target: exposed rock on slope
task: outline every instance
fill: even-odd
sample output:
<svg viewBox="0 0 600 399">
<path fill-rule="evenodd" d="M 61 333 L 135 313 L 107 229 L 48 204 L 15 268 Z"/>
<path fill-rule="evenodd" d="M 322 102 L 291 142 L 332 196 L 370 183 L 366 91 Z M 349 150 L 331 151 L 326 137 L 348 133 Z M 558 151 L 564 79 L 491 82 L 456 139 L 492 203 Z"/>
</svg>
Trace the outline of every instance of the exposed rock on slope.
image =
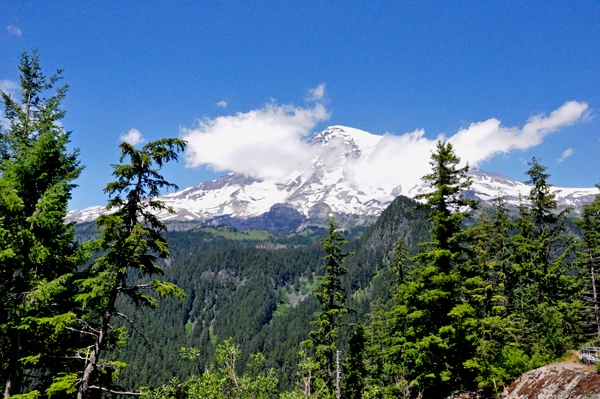
<svg viewBox="0 0 600 399">
<path fill-rule="evenodd" d="M 505 391 L 506 399 L 577 399 L 596 398 L 600 397 L 600 376 L 583 365 L 574 363 L 555 363 L 527 372 L 507 387 Z"/>
</svg>

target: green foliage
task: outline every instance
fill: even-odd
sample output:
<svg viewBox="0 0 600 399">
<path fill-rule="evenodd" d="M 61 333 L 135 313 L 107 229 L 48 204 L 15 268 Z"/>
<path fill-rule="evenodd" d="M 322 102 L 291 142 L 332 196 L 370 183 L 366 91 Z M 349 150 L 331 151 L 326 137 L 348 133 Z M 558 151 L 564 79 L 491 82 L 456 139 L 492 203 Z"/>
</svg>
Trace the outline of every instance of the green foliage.
<svg viewBox="0 0 600 399">
<path fill-rule="evenodd" d="M 321 311 L 315 313 L 317 320 L 310 323 L 319 329 L 310 333 L 310 340 L 304 344 L 310 347 L 314 347 L 316 358 L 319 362 L 328 391 L 332 392 L 335 385 L 334 376 L 334 357 L 337 347 L 335 342 L 339 334 L 338 330 L 342 316 L 349 311 L 345 305 L 344 288 L 341 281 L 341 277 L 349 273 L 348 269 L 342 266 L 346 257 L 352 254 L 343 251 L 341 246 L 347 242 L 335 223 L 333 218 L 329 224 L 329 234 L 322 242 L 325 255 L 322 259 L 325 263 L 323 267 L 325 274 L 319 277 L 320 284 L 315 291 L 315 295 L 321 306 Z"/>
<path fill-rule="evenodd" d="M 41 396 L 41 394 L 38 390 L 34 390 L 26 393 L 13 395 L 11 398 L 16 399 L 35 399 Z"/>
<path fill-rule="evenodd" d="M 250 353 L 264 352 L 269 367 L 273 367 L 280 382 L 280 390 L 289 390 L 295 385 L 297 343 L 307 338 L 311 328 L 310 322 L 320 307 L 313 293 L 320 283 L 316 277 L 321 267 L 322 247 L 310 244 L 319 241 L 322 236 L 304 234 L 276 235 L 268 241 L 287 248 L 269 250 L 258 241 L 230 240 L 209 234 L 205 229 L 182 232 L 167 231 L 164 235 L 168 242 L 171 255 L 164 264 L 165 280 L 176 284 L 188 294 L 183 301 L 167 299 L 154 311 L 136 309 L 130 301 L 118 301 L 118 306 L 144 334 L 151 346 L 140 336 L 134 333 L 120 353 L 111 354 L 110 358 L 122 360 L 129 364 L 117 382 L 130 390 L 139 385 L 154 386 L 177 376 L 183 378 L 194 371 L 192 365 L 176 356 L 177 348 L 195 346 L 201 353 L 197 364 L 201 370 L 212 364 L 216 347 L 224 337 L 233 336 L 236 342 L 243 342 L 239 372 L 245 372 Z M 345 260 L 344 265 L 351 272 L 342 278 L 342 285 L 346 291 L 349 305 L 357 312 L 345 315 L 348 323 L 367 321 L 364 315 L 369 312 L 370 301 L 389 294 L 384 282 L 391 277 L 381 259 L 393 255 L 393 246 L 401 235 L 410 247 L 410 253 L 416 253 L 416 245 L 426 237 L 428 224 L 422 217 L 423 213 L 411 211 L 416 202 L 405 197 L 399 197 L 387 207 L 379 221 L 360 237 L 349 242 L 344 250 L 357 253 Z M 345 357 L 349 338 L 345 329 L 341 327 L 336 344 Z M 128 277 L 131 283 L 147 283 L 147 279 L 140 279 L 134 274 Z M 91 236 L 89 226 L 78 226 L 85 237 Z M 191 328 L 191 334 L 186 333 L 186 324 Z M 407 270 L 414 266 L 408 260 Z M 124 326 L 130 327 L 127 321 L 121 320 Z"/>
<path fill-rule="evenodd" d="M 160 298 L 185 297 L 182 290 L 172 283 L 156 279 L 143 285 L 128 282 L 128 275 L 134 271 L 141 278 L 165 274 L 157 262 L 158 258 L 166 259 L 169 254 L 167 242 L 161 234 L 166 228 L 155 214 L 161 211 L 174 212 L 154 198 L 160 194 L 160 189 L 177 186 L 164 180 L 159 170 L 165 162 L 177 159 L 177 152 L 184 149 L 186 143 L 178 139 L 165 139 L 149 143 L 139 150 L 127 143 L 121 143 L 121 164 L 113 165 L 113 174 L 118 180 L 108 184 L 105 190 L 111 197 L 106 209 L 113 212 L 98 217 L 99 239 L 93 243 L 93 248 L 103 253 L 82 275 L 78 281 L 81 291 L 75 298 L 87 311 L 79 327 L 83 333 L 92 337 L 91 351 L 86 350 L 81 372 L 77 395 L 78 399 L 83 399 L 89 389 L 111 389 L 112 381 L 125 363 L 110 361 L 102 361 L 99 357 L 102 351 L 120 349 L 125 345 L 125 328 L 113 328 L 110 321 L 116 317 L 122 318 L 135 328 L 128 316 L 117 309 L 117 298 L 126 297 L 137 307 L 155 308 L 157 304 L 156 298 L 145 292 L 155 293 Z M 123 163 L 126 157 L 131 163 Z"/>
<path fill-rule="evenodd" d="M 235 370 L 241 350 L 241 346 L 234 343 L 232 338 L 226 340 L 216 348 L 216 354 L 215 358 L 218 371 L 213 366 L 200 375 L 193 375 L 184 382 L 179 384 L 179 379 L 173 379 L 170 384 L 154 390 L 150 390 L 145 396 L 153 399 L 166 398 L 213 399 L 269 399 L 275 393 L 278 382 L 273 369 L 264 370 L 265 357 L 260 353 L 252 354 L 248 365 L 252 372 L 241 375 Z M 181 348 L 180 353 L 183 358 L 194 361 L 198 358 L 199 352 L 196 348 Z"/>
<path fill-rule="evenodd" d="M 565 234 L 565 223 L 566 215 L 570 209 L 557 212 L 556 192 L 552 191 L 552 185 L 547 182 L 549 175 L 543 172 L 548 168 L 539 164 L 538 159 L 534 157 L 528 164 L 531 168 L 525 173 L 530 177 L 527 183 L 532 184 L 531 192 L 526 199 L 530 202 L 530 206 L 521 206 L 518 221 L 519 233 L 516 248 L 520 263 L 526 278 L 536 285 L 540 302 L 545 301 L 553 303 L 563 300 L 568 296 L 573 285 L 572 277 L 567 274 L 570 267 L 568 260 L 574 248 L 573 243 L 573 238 Z"/>
<path fill-rule="evenodd" d="M 398 288 L 397 301 L 398 305 L 390 315 L 395 324 L 400 323 L 394 344 L 387 349 L 397 352 L 396 359 L 404 359 L 393 368 L 405 373 L 407 381 L 415 380 L 416 387 L 430 396 L 441 396 L 452 392 L 460 384 L 457 375 L 468 376 L 463 364 L 474 351 L 472 327 L 473 308 L 461 300 L 463 278 L 469 254 L 467 243 L 468 237 L 462 226 L 463 221 L 476 206 L 474 201 L 464 198 L 460 193 L 469 188 L 470 182 L 466 175 L 468 168 L 457 168 L 459 161 L 450 144 L 438 142 L 436 153 L 432 154 L 432 173 L 422 179 L 431 185 L 432 191 L 418 197 L 426 201 L 422 206 L 429 211 L 428 218 L 432 221 L 431 235 L 432 239 L 413 260 L 418 266 L 411 281 Z"/>
<path fill-rule="evenodd" d="M 365 346 L 366 342 L 364 325 L 360 324 L 356 327 L 349 341 L 348 355 L 346 361 L 343 366 L 344 376 L 344 385 L 342 394 L 344 398 L 353 399 L 359 399 L 363 397 L 364 385 L 367 374 L 365 362 Z"/>
<path fill-rule="evenodd" d="M 393 256 L 393 264 L 389 267 L 388 272 L 395 276 L 395 281 L 393 280 L 387 282 L 390 286 L 391 284 L 393 288 L 398 286 L 404 282 L 406 275 L 405 265 L 408 257 L 409 249 L 401 236 L 398 240 Z"/>
<path fill-rule="evenodd" d="M 87 252 L 75 243 L 73 225 L 65 222 L 68 201 L 75 186 L 73 182 L 80 174 L 83 168 L 78 159 L 78 150 L 68 151 L 71 133 L 64 130 L 60 122 L 66 113 L 60 107 L 69 85 L 59 86 L 62 70 L 49 77 L 42 73 L 37 50 L 22 53 L 19 67 L 20 73 L 21 99 L 15 99 L 6 93 L 1 93 L 5 117 L 9 125 L 6 129 L 0 126 L 0 265 L 0 374 L 6 396 L 38 397 L 49 387 L 56 372 L 69 370 L 63 356 L 80 342 L 68 328 L 75 315 L 71 298 L 74 274 L 88 257 Z"/>
<path fill-rule="evenodd" d="M 508 348 L 516 342 L 519 326 L 516 318 L 507 310 L 507 294 L 513 290 L 512 283 L 508 278 L 512 257 L 509 233 L 515 228 L 509 216 L 504 199 L 498 196 L 489 210 L 483 212 L 477 224 L 472 230 L 471 259 L 465 270 L 464 288 L 472 313 L 467 321 L 472 327 L 474 351 L 464 363 L 465 368 L 473 375 L 474 380 L 480 388 L 497 393 L 505 383 L 516 376 L 504 366 L 504 361 Z"/>
<path fill-rule="evenodd" d="M 511 218 L 505 202 L 499 196 L 490 209 L 483 210 L 473 228 L 465 228 L 469 208 L 473 210 L 476 204 L 460 195 L 469 185 L 465 168 L 457 168 L 459 161 L 449 144 L 440 143 L 432 158 L 433 172 L 423 178 L 433 190 L 420 196 L 431 220 L 431 239 L 411 261 L 416 265 L 412 272 L 403 272 L 402 249 L 399 242 L 390 270 L 395 276 L 389 283 L 392 289 L 389 301 L 384 297 L 372 304 L 371 322 L 367 329 L 367 362 L 369 374 L 365 380 L 364 394 L 369 397 L 416 396 L 421 389 L 427 397 L 446 396 L 457 390 L 479 388 L 490 394 L 497 394 L 506 383 L 526 371 L 554 360 L 582 339 L 582 303 L 579 296 L 576 266 L 572 263 L 573 239 L 565 235 L 566 211 L 558 212 L 554 193 L 547 182 L 548 176 L 534 157 L 528 173 L 532 190 L 516 219 Z"/>
<path fill-rule="evenodd" d="M 328 399 L 334 396 L 330 389 L 329 390 L 326 383 L 322 378 L 318 376 L 318 372 L 320 369 L 320 363 L 308 355 L 305 348 L 297 353 L 299 359 L 298 366 L 299 370 L 296 374 L 298 379 L 294 390 L 284 392 L 281 396 L 282 399 Z"/>
<path fill-rule="evenodd" d="M 582 271 L 582 287 L 587 294 L 583 298 L 593 321 L 592 327 L 597 339 L 600 338 L 600 307 L 598 301 L 598 294 L 597 271 L 600 260 L 600 196 L 596 196 L 590 204 L 586 205 L 582 214 L 582 220 L 577 221 L 577 225 L 581 228 L 583 232 L 582 237 L 581 250 L 578 254 L 578 264 Z"/>
<path fill-rule="evenodd" d="M 522 340 L 526 341 L 530 356 L 550 360 L 559 357 L 576 342 L 583 340 L 581 324 L 583 313 L 579 284 L 576 278 L 577 273 L 572 262 L 574 245 L 573 237 L 566 234 L 565 221 L 567 210 L 558 213 L 556 196 L 547 180 L 549 175 L 545 173 L 546 167 L 539 164 L 534 157 L 527 172 L 532 189 L 527 199 L 531 205 L 520 207 L 516 221 L 517 233 L 512 239 L 514 258 L 511 272 L 515 282 L 516 290 L 508 295 L 507 302 L 513 313 L 524 322 Z"/>
<path fill-rule="evenodd" d="M 60 373 L 55 377 L 53 378 L 53 382 L 51 386 L 45 391 L 49 398 L 55 395 L 64 393 L 70 395 L 76 392 L 77 373 Z"/>
</svg>

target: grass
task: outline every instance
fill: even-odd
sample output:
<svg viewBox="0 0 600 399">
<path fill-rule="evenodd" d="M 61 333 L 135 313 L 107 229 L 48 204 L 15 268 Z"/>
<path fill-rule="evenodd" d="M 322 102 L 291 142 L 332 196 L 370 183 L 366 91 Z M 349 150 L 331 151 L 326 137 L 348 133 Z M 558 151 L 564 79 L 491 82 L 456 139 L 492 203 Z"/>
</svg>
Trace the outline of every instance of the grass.
<svg viewBox="0 0 600 399">
<path fill-rule="evenodd" d="M 285 304 L 279 304 L 278 306 L 277 304 L 277 309 L 273 312 L 272 317 L 274 318 L 288 314 L 289 310 L 287 305 Z"/>
<path fill-rule="evenodd" d="M 578 363 L 579 361 L 579 357 L 578 359 L 579 353 L 579 351 L 573 350 L 567 350 L 567 351 L 563 357 L 565 359 L 562 361 L 573 363 Z"/>
<path fill-rule="evenodd" d="M 209 327 L 209 331 L 210 341 L 213 346 L 216 346 L 218 338 L 217 335 L 214 334 L 211 327 L 210 329 Z"/>
<path fill-rule="evenodd" d="M 216 236 L 220 236 L 228 239 L 235 240 L 242 240 L 263 241 L 271 238 L 272 236 L 269 232 L 262 230 L 238 230 L 234 228 L 226 227 L 205 227 L 200 229 L 202 231 Z"/>
<path fill-rule="evenodd" d="M 317 278 L 313 278 L 313 279 L 312 283 L 311 283 L 307 281 L 302 281 L 300 284 L 299 291 L 301 295 L 305 295 L 309 292 L 314 292 L 317 287 L 318 287 L 320 283 L 318 279 Z"/>
<path fill-rule="evenodd" d="M 300 282 L 299 287 L 297 291 L 291 285 L 287 285 L 278 289 L 278 293 L 279 301 L 284 302 L 277 305 L 277 309 L 272 314 L 273 319 L 277 317 L 285 315 L 289 313 L 290 301 L 288 294 L 292 293 L 303 296 L 309 292 L 313 292 L 320 282 L 316 279 L 314 279 L 312 285 L 309 281 L 304 281 Z"/>
</svg>

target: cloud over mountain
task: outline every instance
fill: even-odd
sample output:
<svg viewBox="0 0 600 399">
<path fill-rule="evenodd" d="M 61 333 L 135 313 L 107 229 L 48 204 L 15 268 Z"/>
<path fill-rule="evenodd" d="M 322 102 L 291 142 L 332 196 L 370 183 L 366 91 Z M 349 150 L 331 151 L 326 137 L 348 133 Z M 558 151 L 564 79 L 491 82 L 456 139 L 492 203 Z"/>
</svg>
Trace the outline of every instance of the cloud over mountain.
<svg viewBox="0 0 600 399">
<path fill-rule="evenodd" d="M 441 135 L 434 139 L 425 138 L 423 129 L 399 136 L 386 134 L 373 149 L 355 162 L 350 164 L 350 176 L 359 186 L 366 185 L 381 186 L 389 184 L 400 184 L 408 188 L 418 184 L 421 177 L 430 171 L 429 158 L 438 140 L 446 140 L 453 145 L 463 164 L 467 162 L 472 166 L 476 166 L 483 161 L 487 160 L 500 153 L 507 153 L 513 150 L 524 150 L 542 143 L 544 137 L 550 133 L 581 120 L 587 115 L 588 105 L 583 102 L 569 101 L 548 115 L 533 115 L 522 128 L 503 126 L 499 120 L 494 118 L 481 122 L 477 122 L 449 137 Z M 397 171 L 403 171 L 402 175 Z"/>
<path fill-rule="evenodd" d="M 550 133 L 556 131 L 560 128 L 571 125 L 585 117 L 589 105 L 583 102 L 568 101 L 548 116 L 542 114 L 531 117 L 522 129 L 514 127 L 510 128 L 502 126 L 500 121 L 494 118 L 481 122 L 472 124 L 466 129 L 462 129 L 456 134 L 448 139 L 456 148 L 458 154 L 472 165 L 476 165 L 480 162 L 500 153 L 506 153 L 512 150 L 524 150 L 542 143 L 543 138 Z"/>
<path fill-rule="evenodd" d="M 317 104 L 310 108 L 303 108 L 271 102 L 261 109 L 233 115 L 201 120 L 196 128 L 183 128 L 181 134 L 183 139 L 189 141 L 186 156 L 187 166 L 192 167 L 207 165 L 217 171 L 231 171 L 243 173 L 262 178 L 282 178 L 294 170 L 302 168 L 314 156 L 314 149 L 303 140 L 319 122 L 327 120 L 330 115 L 323 105 Z"/>
<path fill-rule="evenodd" d="M 182 128 L 182 137 L 189 142 L 186 160 L 189 167 L 208 165 L 218 171 L 230 171 L 242 173 L 265 179 L 282 179 L 295 170 L 302 170 L 323 148 L 308 145 L 305 139 L 317 123 L 327 120 L 330 114 L 321 103 L 311 108 L 300 108 L 273 102 L 260 109 L 234 115 L 201 120 L 196 128 Z M 407 189 L 420 183 L 420 178 L 430 170 L 429 158 L 438 140 L 446 140 L 452 143 L 462 161 L 474 166 L 499 154 L 517 150 L 524 150 L 540 144 L 549 133 L 582 120 L 589 114 L 589 106 L 583 102 L 569 101 L 548 115 L 543 114 L 532 116 L 522 128 L 503 126 L 496 117 L 482 122 L 476 122 L 448 137 L 441 135 L 431 139 L 426 137 L 423 129 L 401 135 L 385 134 L 374 144 L 363 149 L 360 157 L 346 163 L 346 176 L 358 186 L 382 187 L 388 185 L 401 185 Z"/>
</svg>

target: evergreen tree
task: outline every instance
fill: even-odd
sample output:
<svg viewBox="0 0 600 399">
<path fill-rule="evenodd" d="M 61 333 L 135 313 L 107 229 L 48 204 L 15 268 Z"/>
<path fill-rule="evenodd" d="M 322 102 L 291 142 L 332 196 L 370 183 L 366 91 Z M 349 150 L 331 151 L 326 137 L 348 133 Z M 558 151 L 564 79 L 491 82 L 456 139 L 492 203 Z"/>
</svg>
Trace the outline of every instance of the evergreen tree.
<svg viewBox="0 0 600 399">
<path fill-rule="evenodd" d="M 90 345 L 78 351 L 78 356 L 84 361 L 79 373 L 71 373 L 68 377 L 73 381 L 77 380 L 77 399 L 85 398 L 89 389 L 118 393 L 118 388 L 111 385 L 112 374 L 123 364 L 100 359 L 101 352 L 117 348 L 124 344 L 124 329 L 112 329 L 111 322 L 116 316 L 131 324 L 131 319 L 117 308 L 117 298 L 124 297 L 129 299 L 137 306 L 157 307 L 156 299 L 144 292 L 155 292 L 159 297 L 184 296 L 183 291 L 173 284 L 160 280 L 154 280 L 145 284 L 133 284 L 128 277 L 135 272 L 142 278 L 163 274 L 163 270 L 156 262 L 157 258 L 166 258 L 169 254 L 166 241 L 161 234 L 166 228 L 156 215 L 160 211 L 174 212 L 154 198 L 160 194 L 160 188 L 177 187 L 167 182 L 159 172 L 164 163 L 178 158 L 177 153 L 185 148 L 185 142 L 178 139 L 165 139 L 149 143 L 139 150 L 127 143 L 121 143 L 121 163 L 128 156 L 130 164 L 113 165 L 113 174 L 118 180 L 107 185 L 105 192 L 115 197 L 110 199 L 106 210 L 114 212 L 102 215 L 97 220 L 97 225 L 100 230 L 100 238 L 95 244 L 95 248 L 103 253 L 86 272 L 85 277 L 79 280 L 82 291 L 76 298 L 89 312 L 80 326 L 81 331 L 92 337 Z"/>
<path fill-rule="evenodd" d="M 497 394 L 507 381 L 514 377 L 514 368 L 509 368 L 505 363 L 514 355 L 513 350 L 517 341 L 516 332 L 519 325 L 508 312 L 507 292 L 512 292 L 512 267 L 513 252 L 511 248 L 511 235 L 514 228 L 513 223 L 509 216 L 505 201 L 498 195 L 489 211 L 485 212 L 474 229 L 471 249 L 473 254 L 467 273 L 469 277 L 465 282 L 465 291 L 468 296 L 468 302 L 474 310 L 472 319 L 468 321 L 473 325 L 476 349 L 471 358 L 465 362 L 465 367 L 475 373 L 475 380 L 480 388 Z M 525 371 L 517 368 L 518 372 Z"/>
<path fill-rule="evenodd" d="M 391 266 L 388 270 L 389 273 L 395 276 L 395 279 L 388 282 L 391 287 L 393 293 L 398 288 L 405 280 L 406 275 L 405 264 L 408 257 L 408 253 L 409 249 L 401 236 L 397 242 L 393 255 L 393 262 Z"/>
<path fill-rule="evenodd" d="M 465 284 L 470 288 L 469 292 L 472 300 L 477 304 L 478 312 L 482 318 L 490 317 L 495 314 L 506 314 L 507 299 L 505 292 L 511 290 L 507 275 L 511 275 L 510 267 L 513 256 L 510 244 L 511 233 L 514 228 L 512 220 L 508 216 L 508 211 L 505 200 L 499 195 L 495 199 L 491 209 L 487 212 L 484 211 L 483 215 L 473 230 L 473 237 L 471 249 L 473 256 L 467 273 L 471 276 Z"/>
<path fill-rule="evenodd" d="M 335 365 L 336 342 L 342 315 L 349 311 L 345 304 L 344 289 L 341 282 L 341 277 L 349 273 L 342 265 L 345 259 L 350 253 L 343 252 L 341 246 L 347 243 L 343 234 L 339 231 L 334 218 L 329 223 L 328 236 L 322 240 L 323 249 L 326 254 L 322 259 L 325 263 L 323 267 L 325 274 L 319 277 L 320 284 L 315 291 L 315 295 L 321 306 L 321 311 L 315 313 L 317 320 L 310 323 L 319 329 L 310 333 L 310 340 L 305 342 L 306 345 L 314 347 L 316 359 L 320 364 L 328 391 L 333 393 L 335 385 L 334 375 Z"/>
<path fill-rule="evenodd" d="M 470 181 L 467 177 L 468 166 L 458 168 L 459 160 L 450 143 L 438 142 L 436 152 L 432 153 L 432 172 L 422 179 L 431 186 L 431 191 L 417 196 L 425 202 L 421 207 L 429 211 L 428 218 L 432 222 L 431 239 L 412 260 L 419 265 L 414 277 L 402 291 L 397 316 L 404 323 L 402 357 L 409 381 L 415 380 L 418 388 L 425 390 L 426 396 L 444 396 L 472 380 L 463 363 L 473 354 L 472 326 L 469 322 L 475 312 L 469 304 L 464 303 L 463 280 L 469 255 L 467 243 L 469 238 L 463 227 L 463 221 L 477 205 L 476 201 L 463 197 L 461 192 L 469 189 Z"/>
<path fill-rule="evenodd" d="M 366 342 L 364 325 L 358 324 L 349 341 L 348 355 L 346 361 L 343 366 L 345 378 L 344 379 L 344 388 L 342 397 L 346 399 L 359 399 L 363 398 L 364 382 L 367 376 L 365 364 L 365 346 Z"/>
<path fill-rule="evenodd" d="M 513 246 L 515 253 L 515 269 L 518 273 L 519 284 L 514 293 L 514 298 L 508 301 L 513 304 L 514 311 L 525 323 L 525 337 L 530 354 L 539 358 L 538 363 L 551 361 L 560 356 L 576 341 L 581 339 L 581 329 L 582 305 L 573 262 L 574 241 L 572 236 L 566 234 L 565 221 L 569 208 L 559 212 L 556 197 L 556 192 L 548 182 L 549 174 L 545 173 L 547 168 L 539 164 L 538 159 L 534 157 L 529 164 L 530 168 L 526 173 L 529 177 L 527 183 L 532 185 L 530 193 L 525 199 L 529 203 L 520 207 L 517 222 L 517 233 L 513 239 Z"/>
<path fill-rule="evenodd" d="M 583 267 L 582 268 L 587 281 L 587 289 L 590 291 L 591 297 L 589 301 L 592 314 L 595 335 L 596 339 L 600 339 L 600 313 L 598 299 L 598 269 L 597 267 L 600 261 L 600 194 L 590 203 L 585 206 L 582 215 L 582 220 L 576 222 L 583 232 L 582 243 L 582 251 L 579 255 L 579 260 Z M 600 184 L 595 186 L 600 188 Z"/>
<path fill-rule="evenodd" d="M 568 257 L 573 250 L 573 240 L 565 234 L 565 220 L 570 208 L 558 212 L 556 193 L 548 182 L 549 174 L 543 172 L 548 168 L 538 163 L 538 158 L 534 157 L 528 164 L 531 168 L 525 173 L 530 177 L 526 183 L 532 185 L 530 193 L 526 198 L 530 205 L 520 209 L 520 234 L 529 243 L 523 248 L 528 251 L 524 262 L 528 276 L 536 285 L 542 298 L 551 302 L 564 298 L 566 281 L 561 281 L 561 276 L 565 276 L 566 272 L 569 268 Z"/>
<path fill-rule="evenodd" d="M 388 398 L 399 397 L 410 391 L 410 385 L 406 380 L 406 369 L 403 364 L 402 353 L 403 346 L 406 342 L 405 336 L 406 320 L 405 296 L 407 284 L 405 266 L 408 254 L 408 248 L 401 236 L 397 242 L 394 252 L 392 265 L 387 271 L 396 277 L 388 282 L 391 293 L 391 297 L 387 304 L 383 297 L 371 305 L 371 322 L 366 331 L 368 338 L 366 349 L 369 358 L 368 365 L 368 375 L 366 383 L 366 390 L 372 395 Z"/>
<path fill-rule="evenodd" d="M 21 100 L 17 101 L 3 91 L 4 116 L 10 125 L 6 128 L 0 127 L 0 245 L 0 376 L 4 384 L 4 397 L 14 396 L 26 391 L 35 396 L 45 391 L 52 381 L 51 377 L 63 368 L 64 352 L 78 341 L 65 326 L 75 317 L 71 300 L 73 275 L 86 258 L 86 253 L 75 243 L 73 223 L 65 223 L 68 202 L 76 179 L 83 169 L 78 159 L 78 149 L 69 153 L 70 132 L 65 131 L 60 122 L 66 113 L 60 107 L 69 85 L 58 86 L 62 70 L 47 78 L 41 71 L 38 52 L 34 50 L 31 54 L 23 52 L 19 66 L 20 74 Z"/>
</svg>

